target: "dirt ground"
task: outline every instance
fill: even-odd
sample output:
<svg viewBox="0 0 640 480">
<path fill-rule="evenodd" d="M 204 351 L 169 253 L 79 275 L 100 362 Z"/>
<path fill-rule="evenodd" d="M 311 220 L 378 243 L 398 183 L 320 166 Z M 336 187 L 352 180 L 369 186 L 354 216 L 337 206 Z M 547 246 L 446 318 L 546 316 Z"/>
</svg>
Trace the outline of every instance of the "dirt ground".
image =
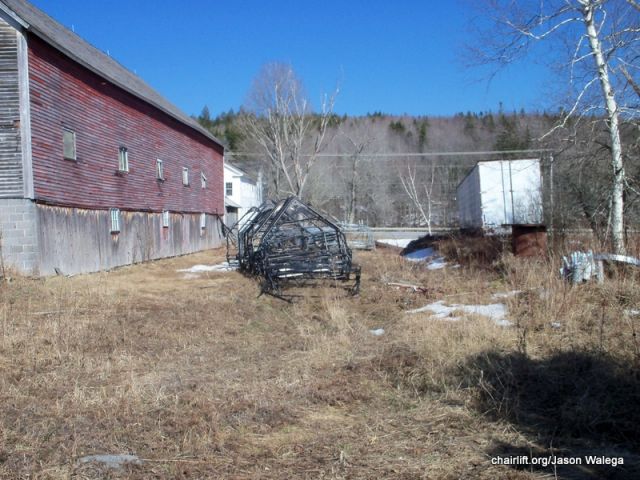
<svg viewBox="0 0 640 480">
<path fill-rule="evenodd" d="M 364 271 L 360 296 L 350 297 L 337 288 L 312 288 L 306 298 L 291 304 L 260 294 L 258 281 L 235 272 L 186 273 L 177 270 L 224 261 L 223 249 L 87 275 L 38 279 L 14 278 L 0 286 L 0 477 L 13 479 L 182 478 L 306 478 L 347 479 L 394 478 L 640 478 L 638 424 L 638 342 L 635 335 L 640 319 L 629 312 L 640 304 L 637 278 L 625 275 L 606 286 L 565 287 L 548 265 L 518 264 L 517 258 L 496 263 L 490 270 L 465 265 L 430 271 L 399 258 L 396 251 L 356 252 Z M 493 294 L 517 289 L 525 292 L 505 299 L 513 327 L 500 327 L 490 320 L 473 314 L 454 322 L 406 312 L 434 301 L 492 303 Z M 566 458 L 593 455 L 624 458 L 622 466 L 562 466 L 498 465 L 499 458 L 553 456 Z M 142 462 L 115 468 L 79 460 L 89 454 L 135 454 Z M 424 292 L 389 286 L 389 281 L 424 285 Z M 381 328 L 385 331 L 377 337 L 370 331 Z"/>
</svg>

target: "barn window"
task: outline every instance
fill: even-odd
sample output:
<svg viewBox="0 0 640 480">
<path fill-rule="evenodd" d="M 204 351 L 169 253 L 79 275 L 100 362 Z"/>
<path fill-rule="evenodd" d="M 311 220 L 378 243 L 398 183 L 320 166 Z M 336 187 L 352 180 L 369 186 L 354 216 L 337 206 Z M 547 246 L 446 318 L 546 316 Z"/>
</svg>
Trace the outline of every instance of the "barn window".
<svg viewBox="0 0 640 480">
<path fill-rule="evenodd" d="M 204 173 L 201 173 L 201 187 L 202 189 L 206 189 L 207 183 L 207 178 Z"/>
<path fill-rule="evenodd" d="M 128 172 L 129 170 L 128 151 L 126 147 L 120 147 L 119 150 L 119 159 L 118 170 L 121 172 Z"/>
<path fill-rule="evenodd" d="M 162 212 L 162 224 L 163 228 L 168 228 L 170 219 L 169 211 L 166 210 Z"/>
<path fill-rule="evenodd" d="M 164 169 L 163 162 L 161 159 L 157 159 L 156 162 L 156 171 L 157 179 L 163 181 L 164 181 Z"/>
<path fill-rule="evenodd" d="M 225 185 L 225 195 L 228 196 L 232 196 L 233 194 L 233 183 L 231 182 L 226 182 Z"/>
<path fill-rule="evenodd" d="M 189 186 L 189 168 L 187 167 L 183 167 L 182 173 L 182 177 L 183 185 L 185 186 Z"/>
<path fill-rule="evenodd" d="M 70 160 L 77 160 L 76 151 L 76 135 L 74 131 L 69 129 L 63 129 L 63 158 Z"/>
<path fill-rule="evenodd" d="M 205 213 L 201 213 L 200 218 L 200 227 L 201 229 L 205 229 L 206 227 L 206 215 Z"/>
<path fill-rule="evenodd" d="M 110 208 L 111 228 L 111 233 L 119 233 L 120 231 L 120 210 L 116 208 L 112 208 L 111 210 Z"/>
</svg>

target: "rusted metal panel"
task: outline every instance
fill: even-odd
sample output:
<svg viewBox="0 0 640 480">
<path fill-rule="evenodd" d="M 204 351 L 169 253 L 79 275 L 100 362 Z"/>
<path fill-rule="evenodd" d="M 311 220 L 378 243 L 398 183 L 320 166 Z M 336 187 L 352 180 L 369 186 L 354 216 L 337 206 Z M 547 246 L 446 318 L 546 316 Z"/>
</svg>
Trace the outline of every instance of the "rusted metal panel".
<svg viewBox="0 0 640 480">
<path fill-rule="evenodd" d="M 0 198 L 20 198 L 24 194 L 20 130 L 19 81 L 18 72 L 18 53 L 17 30 L 0 18 Z"/>
<path fill-rule="evenodd" d="M 32 148 L 35 198 L 41 202 L 72 207 L 160 212 L 164 210 L 197 213 L 223 214 L 223 149 L 219 145 L 147 103 L 117 87 L 73 61 L 36 37 L 28 36 L 29 51 Z M 76 132 L 77 161 L 64 160 L 62 148 L 63 127 Z M 119 147 L 127 147 L 130 170 L 126 173 L 117 173 Z M 157 180 L 156 159 L 163 159 L 165 181 Z M 190 186 L 183 186 L 182 168 L 188 166 L 191 178 Z M 201 188 L 199 179 L 202 172 L 209 180 L 205 189 Z"/>
<path fill-rule="evenodd" d="M 525 257 L 544 256 L 547 251 L 547 234 L 545 225 L 512 225 L 512 240 L 513 252 L 516 256 Z"/>
</svg>

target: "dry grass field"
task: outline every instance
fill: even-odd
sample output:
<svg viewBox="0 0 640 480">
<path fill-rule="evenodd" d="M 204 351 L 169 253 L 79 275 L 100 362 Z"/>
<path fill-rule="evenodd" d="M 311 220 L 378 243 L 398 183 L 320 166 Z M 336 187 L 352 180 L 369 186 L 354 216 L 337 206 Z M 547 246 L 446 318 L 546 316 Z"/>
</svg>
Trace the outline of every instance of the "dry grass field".
<svg viewBox="0 0 640 480">
<path fill-rule="evenodd" d="M 425 478 L 640 478 L 640 315 L 640 276 L 631 270 L 618 272 L 603 285 L 569 286 L 558 278 L 558 259 L 532 261 L 510 257 L 479 258 L 480 249 L 448 242 L 441 249 L 461 267 L 430 271 L 387 250 L 355 254 L 364 271 L 361 295 L 353 298 L 336 289 L 310 289 L 309 298 L 290 304 L 268 296 L 258 297 L 259 283 L 236 272 L 186 274 L 176 270 L 224 260 L 223 249 L 87 275 L 38 279 L 15 278 L 0 284 L 0 477 L 37 479 L 158 478 L 316 479 Z M 485 317 L 468 314 L 458 321 L 431 318 L 429 312 L 412 314 L 406 312 L 442 299 L 449 304 L 495 304 L 494 293 L 522 291 L 504 298 L 513 327 L 501 327 Z M 622 466 L 495 466 L 491 459 L 510 455 L 576 457 L 599 455 L 625 458 Z M 137 455 L 143 462 L 114 470 L 96 462 L 80 463 L 83 455 L 124 453 Z M 387 286 L 386 282 L 407 282 L 425 287 L 426 293 Z M 376 337 L 369 330 L 380 328 L 386 333 Z"/>
</svg>

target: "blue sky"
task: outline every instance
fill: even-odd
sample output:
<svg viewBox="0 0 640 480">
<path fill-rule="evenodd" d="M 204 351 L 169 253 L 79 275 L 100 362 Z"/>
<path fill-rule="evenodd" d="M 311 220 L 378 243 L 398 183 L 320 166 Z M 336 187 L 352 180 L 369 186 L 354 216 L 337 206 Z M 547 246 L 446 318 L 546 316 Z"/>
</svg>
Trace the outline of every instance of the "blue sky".
<svg viewBox="0 0 640 480">
<path fill-rule="evenodd" d="M 360 115 L 376 111 L 393 114 L 432 115 L 450 115 L 462 111 L 496 111 L 501 101 L 506 111 L 544 109 L 543 96 L 546 72 L 535 64 L 521 64 L 500 73 L 489 84 L 486 70 L 466 68 L 461 58 L 462 45 L 472 40 L 467 32 L 473 14 L 459 1 L 387 1 L 325 0 L 321 2 L 299 1 L 224 1 L 186 0 L 179 2 L 164 0 L 89 0 L 32 0 L 33 4 L 136 73 L 188 114 L 198 114 L 206 103 L 213 114 L 238 108 L 244 101 L 253 79 L 263 64 L 273 61 L 289 62 L 303 80 L 311 100 L 317 105 L 323 92 L 332 91 L 338 83 L 341 89 L 334 109 L 341 114 Z"/>
</svg>

